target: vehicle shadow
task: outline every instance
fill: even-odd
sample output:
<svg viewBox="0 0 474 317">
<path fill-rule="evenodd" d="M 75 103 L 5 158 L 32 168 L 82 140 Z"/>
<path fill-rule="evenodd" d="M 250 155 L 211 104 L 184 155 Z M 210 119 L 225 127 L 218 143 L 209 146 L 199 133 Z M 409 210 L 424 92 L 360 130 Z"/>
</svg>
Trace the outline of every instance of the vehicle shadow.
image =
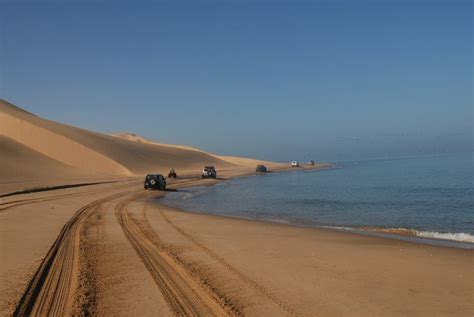
<svg viewBox="0 0 474 317">
<path fill-rule="evenodd" d="M 178 192 L 178 189 L 173 189 L 167 188 L 160 191 L 169 192 Z"/>
</svg>

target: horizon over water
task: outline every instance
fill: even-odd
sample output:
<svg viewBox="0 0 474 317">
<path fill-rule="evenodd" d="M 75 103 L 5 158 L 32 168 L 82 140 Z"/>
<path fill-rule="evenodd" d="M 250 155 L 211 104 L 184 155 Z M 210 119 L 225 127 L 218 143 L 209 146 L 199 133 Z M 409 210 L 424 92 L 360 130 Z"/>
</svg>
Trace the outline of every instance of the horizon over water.
<svg viewBox="0 0 474 317">
<path fill-rule="evenodd" d="M 187 188 L 175 193 L 169 193 L 161 201 L 168 205 L 196 212 L 202 212 L 219 215 L 257 219 L 299 225 L 315 226 L 375 234 L 397 234 L 397 236 L 437 239 L 444 241 L 462 242 L 474 247 L 474 193 L 473 180 L 474 175 L 473 152 L 378 160 L 358 161 L 338 163 L 335 168 L 324 170 L 300 170 L 233 179 L 210 187 L 203 186 Z"/>
</svg>

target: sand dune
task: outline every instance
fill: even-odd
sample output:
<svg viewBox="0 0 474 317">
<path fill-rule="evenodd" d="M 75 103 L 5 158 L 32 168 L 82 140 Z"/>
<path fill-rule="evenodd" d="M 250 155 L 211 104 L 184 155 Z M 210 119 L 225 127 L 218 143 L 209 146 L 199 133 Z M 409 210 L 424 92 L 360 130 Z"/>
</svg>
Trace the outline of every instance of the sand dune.
<svg viewBox="0 0 474 317">
<path fill-rule="evenodd" d="M 114 137 L 130 141 L 147 144 L 176 148 L 189 150 L 203 152 L 205 151 L 203 151 L 194 147 L 186 145 L 170 144 L 162 143 L 151 140 L 133 133 L 127 132 L 122 132 L 120 133 L 110 134 Z"/>
<path fill-rule="evenodd" d="M 129 132 L 124 132 L 120 133 L 114 134 L 112 136 L 123 139 L 136 142 L 145 144 L 149 144 L 167 147 L 179 149 L 184 149 L 204 153 L 217 159 L 222 160 L 235 165 L 242 167 L 255 168 L 259 164 L 263 164 L 271 168 L 280 168 L 287 167 L 287 164 L 281 163 L 277 163 L 268 161 L 242 157 L 217 155 L 212 153 L 201 150 L 197 148 L 185 145 L 180 145 L 160 143 Z"/>
<path fill-rule="evenodd" d="M 65 178 L 72 178 L 82 176 L 84 172 L 77 169 L 50 158 L 23 145 L 9 138 L 0 135 L 0 159 L 0 171 L 1 179 L 0 183 L 15 181 L 29 181 L 34 179 L 47 177 L 52 174 L 57 175 L 61 175 Z"/>
<path fill-rule="evenodd" d="M 252 171 L 257 164 L 265 164 L 271 169 L 279 169 L 288 168 L 287 164 L 275 163 L 239 157 L 217 155 L 186 145 L 164 144 L 130 133 L 122 133 L 111 135 L 95 132 L 59 123 L 39 117 L 8 102 L 0 99 L 0 148 L 2 156 L 0 160 L 0 192 L 18 191 L 33 187 L 45 187 L 96 180 L 111 179 L 126 177 L 140 177 L 147 173 L 165 173 L 173 167 L 178 173 L 199 171 L 204 165 L 214 165 L 220 171 L 238 169 L 245 173 Z"/>
<path fill-rule="evenodd" d="M 104 173 L 83 170 L 65 164 L 42 154 L 30 148 L 7 137 L 0 135 L 0 195 L 3 194 L 21 191 L 41 187 L 51 187 L 61 185 L 88 183 L 93 179 L 95 181 L 107 181 L 118 177 Z"/>
<path fill-rule="evenodd" d="M 278 163 L 267 161 L 241 157 L 231 156 L 217 156 L 217 157 L 230 163 L 245 167 L 254 168 L 256 167 L 256 165 L 262 164 L 271 169 L 276 169 L 288 167 L 288 164 L 282 163 Z"/>
<path fill-rule="evenodd" d="M 133 134 L 123 135 L 117 137 L 77 128 L 41 118 L 23 110 L 5 101 L 0 101 L 0 135 L 32 150 L 30 161 L 35 161 L 35 155 L 41 155 L 78 171 L 86 171 L 109 175 L 126 176 L 141 175 L 148 172 L 164 172 L 170 168 L 174 168 L 184 171 L 200 169 L 204 165 L 214 165 L 218 168 L 225 169 L 238 167 L 239 165 L 222 159 L 217 156 L 186 146 L 160 144 L 140 137 L 132 138 Z M 22 164 L 21 159 L 16 166 L 20 168 Z M 54 169 L 47 174 L 51 175 L 56 173 Z M 10 160 L 14 153 L 9 153 Z M 27 156 L 27 152 L 23 152 L 23 156 Z"/>
</svg>

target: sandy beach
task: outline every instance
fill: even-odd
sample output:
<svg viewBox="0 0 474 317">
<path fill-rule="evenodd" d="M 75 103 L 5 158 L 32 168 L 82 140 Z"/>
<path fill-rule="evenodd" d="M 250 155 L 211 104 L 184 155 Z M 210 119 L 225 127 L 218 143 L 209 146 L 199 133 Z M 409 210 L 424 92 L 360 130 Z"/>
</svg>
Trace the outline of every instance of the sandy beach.
<svg viewBox="0 0 474 317">
<path fill-rule="evenodd" d="M 2 232 L 2 263 L 1 268 L 2 315 L 10 315 L 17 306 L 35 273 L 46 267 L 43 258 L 54 244 L 63 252 L 63 256 L 53 259 L 46 278 L 59 283 L 60 273 L 67 268 L 69 277 L 59 290 L 65 295 L 57 299 L 51 292 L 56 293 L 59 286 L 44 289 L 43 283 L 31 285 L 42 290 L 30 309 L 40 315 L 57 306 L 68 315 L 89 312 L 100 315 L 173 315 L 177 314 L 270 316 L 281 315 L 321 316 L 336 315 L 471 315 L 474 251 L 424 245 L 326 230 L 297 227 L 189 213 L 150 202 L 164 193 L 158 192 L 143 192 L 141 181 L 129 181 L 77 189 L 66 189 L 53 193 L 30 194 L 27 198 L 3 201 L 1 214 Z M 203 183 L 200 179 L 177 180 L 171 187 Z M 63 224 L 74 218 L 76 222 L 59 241 Z M 77 215 L 84 205 L 86 211 Z M 39 298 L 43 304 L 37 308 Z"/>
<path fill-rule="evenodd" d="M 13 315 L 196 316 L 472 316 L 474 293 L 474 251 L 426 245 L 314 228 L 306 228 L 192 213 L 163 206 L 158 199 L 167 192 L 143 190 L 143 175 L 148 172 L 164 173 L 171 168 L 178 169 L 179 178 L 168 180 L 168 191 L 196 185 L 212 185 L 232 177 L 255 174 L 255 164 L 264 164 L 274 171 L 289 169 L 288 165 L 237 157 L 219 156 L 190 147 L 157 143 L 132 134 L 112 136 L 75 128 L 37 117 L 5 102 L 0 102 L 0 180 L 0 315 Z M 215 165 L 219 173 L 217 180 L 201 179 L 200 169 L 207 164 Z M 53 186 L 85 183 L 89 185 L 59 188 Z M 313 168 L 327 168 L 327 165 L 317 165 Z M 43 191 L 29 192 L 34 187 Z"/>
</svg>

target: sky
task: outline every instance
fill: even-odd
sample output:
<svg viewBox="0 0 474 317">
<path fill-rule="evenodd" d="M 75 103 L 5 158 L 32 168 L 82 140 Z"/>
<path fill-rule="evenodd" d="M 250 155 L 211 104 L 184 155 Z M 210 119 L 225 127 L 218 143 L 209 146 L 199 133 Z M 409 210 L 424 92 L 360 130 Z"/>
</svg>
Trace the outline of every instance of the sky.
<svg viewBox="0 0 474 317">
<path fill-rule="evenodd" d="M 162 142 L 186 144 L 221 154 L 248 156 L 271 160 L 288 161 L 292 159 L 326 161 L 379 158 L 473 150 L 473 118 L 472 1 L 443 0 L 327 1 L 94 1 L 60 0 L 50 1 L 0 0 L 0 97 L 45 118 L 105 133 L 129 131 Z"/>
</svg>

